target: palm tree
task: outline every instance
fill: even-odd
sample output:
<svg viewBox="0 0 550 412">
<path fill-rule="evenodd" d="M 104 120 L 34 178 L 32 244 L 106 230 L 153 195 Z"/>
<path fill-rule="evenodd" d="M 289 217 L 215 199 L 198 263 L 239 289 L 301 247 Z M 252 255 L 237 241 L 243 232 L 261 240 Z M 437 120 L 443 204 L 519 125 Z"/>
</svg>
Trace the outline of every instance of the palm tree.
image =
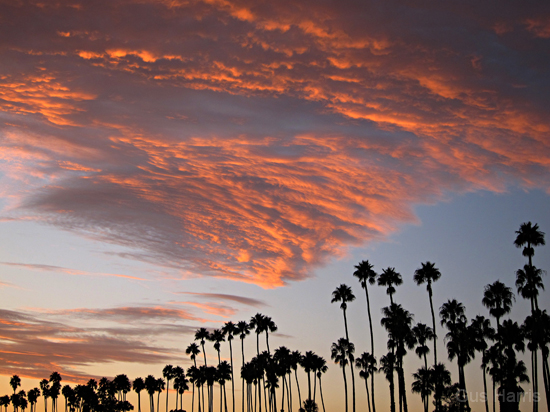
<svg viewBox="0 0 550 412">
<path fill-rule="evenodd" d="M 475 350 L 476 350 L 482 353 L 482 362 L 481 367 L 483 371 L 484 395 L 486 410 L 486 412 L 489 412 L 489 409 L 487 393 L 486 372 L 488 365 L 487 349 L 488 345 L 487 340 L 494 340 L 495 330 L 491 327 L 490 320 L 478 314 L 471 322 L 471 329 L 473 333 L 473 342 Z"/>
<path fill-rule="evenodd" d="M 519 230 L 515 232 L 518 235 L 514 241 L 514 245 L 519 248 L 523 246 L 527 246 L 523 250 L 523 255 L 529 258 L 529 266 L 532 266 L 532 257 L 534 254 L 534 247 L 546 244 L 544 239 L 545 233 L 539 230 L 538 224 L 532 225 L 530 221 L 529 222 L 521 224 Z"/>
<path fill-rule="evenodd" d="M 7 408 L 11 402 L 10 397 L 9 395 L 5 395 L 1 397 L 0 398 L 0 409 L 1 411 L 1 407 L 4 406 L 4 412 L 7 412 Z"/>
<path fill-rule="evenodd" d="M 380 369 L 384 374 L 389 383 L 390 395 L 390 411 L 395 412 L 395 396 L 394 373 L 395 365 L 396 361 L 394 352 L 390 352 L 380 358 Z"/>
<path fill-rule="evenodd" d="M 417 393 L 421 395 L 424 406 L 424 412 L 428 412 L 429 400 L 430 395 L 434 392 L 434 385 L 432 377 L 432 371 L 426 367 L 421 367 L 417 372 L 413 374 L 413 378 L 415 379 L 412 384 L 412 392 Z"/>
<path fill-rule="evenodd" d="M 374 377 L 374 374 L 377 370 L 377 362 L 375 357 L 371 354 L 367 352 L 363 352 L 360 357 L 355 360 L 355 367 L 360 368 L 359 376 L 365 380 L 365 385 L 367 396 L 367 400 L 369 412 L 371 411 L 371 404 L 369 394 L 368 382 L 369 376 L 373 381 Z"/>
<path fill-rule="evenodd" d="M 352 274 L 357 277 L 362 287 L 365 291 L 367 304 L 367 309 L 369 321 L 370 334 L 371 342 L 371 353 L 374 357 L 375 352 L 374 349 L 374 342 L 372 321 L 370 308 L 370 304 L 367 283 L 374 285 L 376 282 L 378 274 L 373 270 L 373 265 L 370 264 L 368 260 L 366 261 L 362 260 L 359 264 L 355 266 L 356 271 Z M 371 378 L 371 388 L 372 406 L 373 412 L 376 412 L 375 401 L 374 378 Z"/>
<path fill-rule="evenodd" d="M 311 384 L 310 374 L 314 371 L 315 365 L 315 358 L 316 354 L 315 353 L 311 351 L 307 351 L 304 356 L 301 357 L 300 362 L 300 366 L 305 369 L 303 370 L 307 373 L 308 381 L 308 399 L 313 399 L 312 397 Z"/>
<path fill-rule="evenodd" d="M 323 412 L 326 412 L 325 409 L 324 399 L 322 389 L 322 375 L 328 371 L 328 367 L 326 364 L 326 360 L 322 357 L 320 356 L 316 356 L 315 361 L 315 367 L 317 378 L 319 381 L 320 394 L 323 408 Z M 314 394 L 314 401 L 315 399 L 315 392 Z"/>
<path fill-rule="evenodd" d="M 531 265 L 524 265 L 524 268 L 516 270 L 516 285 L 519 295 L 525 299 L 529 299 L 531 303 L 531 313 L 533 314 L 535 310 L 539 309 L 538 304 L 538 299 L 539 289 L 544 290 L 544 286 L 542 279 L 543 271 Z"/>
<path fill-rule="evenodd" d="M 68 385 L 63 386 L 63 387 L 61 392 L 65 399 L 65 412 L 68 412 L 68 402 L 70 397 L 75 395 L 73 389 Z M 32 412 L 32 407 L 33 403 L 31 401 L 31 412 Z M 30 396 L 30 391 L 29 394 Z"/>
<path fill-rule="evenodd" d="M 50 396 L 50 390 L 49 381 L 46 379 L 42 379 L 40 382 L 40 388 L 42 392 L 42 394 L 44 398 L 44 402 L 45 412 L 47 412 L 47 400 Z"/>
<path fill-rule="evenodd" d="M 297 372 L 298 366 L 302 357 L 301 353 L 298 350 L 291 352 L 289 360 L 290 366 L 294 371 L 295 379 L 297 386 L 299 401 L 299 405 L 302 405 L 302 401 L 301 394 Z"/>
<path fill-rule="evenodd" d="M 166 389 L 167 393 L 166 394 L 166 412 L 168 412 L 168 402 L 169 388 L 170 380 L 172 380 L 175 376 L 174 371 L 174 367 L 171 365 L 166 365 L 163 369 L 162 374 L 163 372 L 163 375 L 166 380 Z"/>
<path fill-rule="evenodd" d="M 484 292 L 484 296 L 482 300 L 482 304 L 489 309 L 489 313 L 497 319 L 497 332 L 500 327 L 500 320 L 502 316 L 510 312 L 513 302 L 515 298 L 512 290 L 503 283 L 498 280 L 486 286 Z"/>
<path fill-rule="evenodd" d="M 61 391 L 61 386 L 60 382 L 63 380 L 58 372 L 52 372 L 52 373 L 49 380 L 51 384 L 50 391 L 50 396 L 52 399 L 52 412 L 57 412 L 57 399 Z"/>
<path fill-rule="evenodd" d="M 227 412 L 227 403 L 225 385 L 226 381 L 231 379 L 231 366 L 227 361 L 223 361 L 218 365 L 217 370 L 217 380 L 220 385 L 220 394 L 223 391 L 225 410 Z M 220 411 L 222 409 L 220 403 Z"/>
<path fill-rule="evenodd" d="M 209 338 L 210 334 L 208 330 L 205 328 L 200 328 L 196 331 L 195 336 L 195 341 L 200 340 L 200 345 L 201 343 L 205 364 L 205 366 L 207 366 L 207 362 L 206 358 L 205 349 L 204 344 L 205 346 L 205 341 Z"/>
<path fill-rule="evenodd" d="M 29 391 L 27 395 L 29 403 L 30 403 L 31 407 L 31 412 L 35 412 L 35 405 L 37 402 L 37 401 L 41 394 L 39 388 L 37 388 L 35 387 Z"/>
<path fill-rule="evenodd" d="M 13 390 L 13 394 L 15 394 L 17 389 L 17 388 L 21 386 L 21 380 L 19 376 L 17 375 L 13 375 L 10 379 L 10 386 L 11 386 Z"/>
<path fill-rule="evenodd" d="M 345 412 L 348 412 L 348 406 L 347 383 L 345 371 L 345 366 L 348 365 L 348 358 L 353 360 L 354 345 L 348 341 L 350 340 L 344 338 L 340 338 L 337 343 L 333 343 L 331 347 L 331 359 L 342 367 L 344 384 L 345 400 Z"/>
<path fill-rule="evenodd" d="M 268 353 L 270 353 L 268 340 L 269 332 L 274 332 L 278 330 L 277 326 L 274 322 L 271 317 L 266 316 L 265 318 L 264 316 L 264 330 L 266 333 L 266 344 Z"/>
<path fill-rule="evenodd" d="M 351 344 L 349 337 L 347 323 L 346 312 L 347 306 L 347 302 L 351 302 L 355 300 L 355 296 L 352 292 L 351 288 L 344 284 L 342 284 L 333 291 L 331 303 L 337 302 L 341 302 L 340 308 L 343 310 L 346 337 L 347 341 Z M 351 371 L 352 381 L 352 411 L 355 412 L 355 387 L 354 372 L 353 367 L 350 366 Z M 354 361 L 350 358 L 348 363 L 352 366 Z"/>
<path fill-rule="evenodd" d="M 165 382 L 162 378 L 158 378 L 157 381 L 156 392 L 158 392 L 157 399 L 157 412 L 160 412 L 159 406 L 160 400 L 160 395 L 161 393 L 165 388 L 166 387 Z"/>
<path fill-rule="evenodd" d="M 232 342 L 235 334 L 239 333 L 239 329 L 237 327 L 233 322 L 230 321 L 225 323 L 222 329 L 223 333 L 227 336 L 227 340 L 229 344 L 230 352 L 231 379 L 232 389 L 232 407 L 233 412 L 235 412 L 234 382 L 233 362 L 232 349 Z"/>
<path fill-rule="evenodd" d="M 429 353 L 429 349 L 426 344 L 428 340 L 434 339 L 434 334 L 433 329 L 423 323 L 419 323 L 413 327 L 412 330 L 416 338 L 418 344 L 415 351 L 419 358 L 424 358 L 424 365 L 426 370 L 428 369 L 427 360 L 427 354 Z"/>
<path fill-rule="evenodd" d="M 284 411 L 285 391 L 285 387 L 287 391 L 287 398 L 288 410 L 291 411 L 291 396 L 289 392 L 288 382 L 290 379 L 291 370 L 290 361 L 291 352 L 287 347 L 281 346 L 274 351 L 273 359 L 277 363 L 278 367 L 277 373 L 282 379 L 282 408 Z M 286 375 L 290 378 L 287 381 Z"/>
<path fill-rule="evenodd" d="M 140 392 L 145 389 L 145 385 L 144 381 L 141 377 L 137 377 L 133 382 L 132 386 L 134 391 L 137 393 L 138 397 L 138 412 L 142 412 L 141 411 Z"/>
<path fill-rule="evenodd" d="M 194 367 L 197 368 L 196 360 L 196 356 L 200 353 L 200 349 L 196 343 L 191 343 L 186 349 L 186 354 L 190 355 L 191 360 L 194 362 Z M 195 386 L 195 380 L 192 380 L 193 389 L 192 390 L 192 411 L 194 411 Z M 199 396 L 200 398 L 200 393 Z"/>
<path fill-rule="evenodd" d="M 156 392 L 158 383 L 156 377 L 155 379 L 153 375 L 149 375 L 145 378 L 144 382 L 145 388 L 150 397 L 150 412 L 154 412 L 155 411 L 154 406 L 154 395 Z"/>
<path fill-rule="evenodd" d="M 407 353 L 406 349 L 412 349 L 416 342 L 412 329 L 413 316 L 400 305 L 394 303 L 387 307 L 383 308 L 383 312 L 384 316 L 381 321 L 382 326 L 384 326 L 388 332 L 389 337 L 388 344 L 388 349 L 395 349 L 396 361 L 396 367 L 398 378 L 399 400 L 403 407 L 404 412 L 408 412 L 408 408 L 406 396 L 406 392 L 405 377 L 403 367 L 403 358 Z"/>
<path fill-rule="evenodd" d="M 242 361 L 242 365 L 246 364 L 245 363 L 244 346 L 244 340 L 246 336 L 250 334 L 250 329 L 249 324 L 245 321 L 239 321 L 236 325 L 236 333 L 238 333 L 241 341 Z M 244 407 L 245 403 L 244 398 L 244 384 L 245 380 L 241 372 L 242 386 L 242 412 L 244 412 Z"/>
<path fill-rule="evenodd" d="M 402 278 L 400 274 L 394 270 L 396 268 L 389 267 L 386 269 L 384 269 L 378 278 L 378 286 L 386 286 L 386 292 L 390 297 L 390 304 L 393 304 L 393 295 L 396 291 L 394 286 L 398 286 L 402 284 Z"/>
<path fill-rule="evenodd" d="M 249 323 L 249 328 L 255 330 L 257 337 L 257 341 L 256 339 L 257 347 L 257 354 L 258 356 L 260 352 L 259 349 L 259 335 L 263 332 L 265 331 L 265 321 L 266 317 L 263 315 L 259 313 L 258 313 L 252 317 Z"/>
<path fill-rule="evenodd" d="M 435 268 L 435 264 L 428 261 L 425 263 L 421 263 L 422 267 L 416 270 L 414 276 L 414 280 L 416 284 L 420 286 L 421 284 L 426 283 L 429 296 L 430 305 L 432 318 L 432 323 L 434 339 L 434 365 L 438 364 L 437 363 L 437 343 L 436 324 L 432 298 L 433 295 L 432 290 L 432 283 L 438 280 L 442 276 L 438 268 Z"/>
<path fill-rule="evenodd" d="M 441 400 L 442 402 L 443 392 L 445 387 L 451 384 L 451 376 L 450 372 L 446 368 L 446 367 L 443 363 L 439 363 L 434 365 L 431 371 L 431 375 L 434 388 L 434 399 L 436 407 L 436 411 L 440 411 L 442 409 Z"/>
<path fill-rule="evenodd" d="M 193 365 L 187 369 L 187 373 L 186 374 L 189 380 L 192 384 L 193 385 L 192 402 L 192 411 L 194 411 L 194 398 L 195 393 L 194 389 L 196 385 L 197 386 L 198 392 L 198 396 L 199 406 L 198 410 L 201 412 L 201 395 L 199 383 L 200 380 L 199 375 L 200 375 L 198 367 L 194 365 Z"/>
<path fill-rule="evenodd" d="M 442 319 L 441 323 L 446 326 L 449 331 L 446 336 L 447 340 L 447 347 L 449 359 L 452 360 L 456 357 L 459 371 L 459 394 L 460 398 L 459 403 L 459 408 L 462 412 L 465 406 L 469 410 L 468 399 L 465 395 L 466 393 L 466 386 L 464 370 L 464 366 L 472 360 L 475 356 L 475 347 L 476 329 L 468 326 L 464 311 L 464 306 L 455 300 L 450 300 L 441 307 L 440 315 Z"/>
<path fill-rule="evenodd" d="M 183 409 L 182 404 L 182 398 L 185 391 L 189 390 L 188 381 L 185 375 L 184 371 L 181 367 L 177 366 L 174 370 L 175 375 L 174 380 L 174 384 L 173 386 L 176 391 L 176 406 L 174 410 Z M 178 395 L 179 395 L 180 400 L 178 409 Z"/>
</svg>

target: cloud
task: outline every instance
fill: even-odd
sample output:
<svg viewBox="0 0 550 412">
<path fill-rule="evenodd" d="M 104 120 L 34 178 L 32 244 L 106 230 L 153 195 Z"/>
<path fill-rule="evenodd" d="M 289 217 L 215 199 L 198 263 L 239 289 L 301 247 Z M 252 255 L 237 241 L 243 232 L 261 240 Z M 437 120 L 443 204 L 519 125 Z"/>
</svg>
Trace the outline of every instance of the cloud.
<svg viewBox="0 0 550 412">
<path fill-rule="evenodd" d="M 182 361 L 183 357 L 179 350 L 158 345 L 153 342 L 162 336 L 172 336 L 192 333 L 192 329 L 184 324 L 168 324 L 158 321 L 147 323 L 152 317 L 144 308 L 140 308 L 130 316 L 136 321 L 130 325 L 123 324 L 98 328 L 84 324 L 80 321 L 78 327 L 71 326 L 71 313 L 67 311 L 61 321 L 47 320 L 55 314 L 49 313 L 0 310 L 0 374 L 5 375 L 17 374 L 21 376 L 40 379 L 49 376 L 52 371 L 57 371 L 66 379 L 76 382 L 83 382 L 94 376 L 87 375 L 83 369 L 88 366 L 100 363 L 123 362 L 131 362 L 143 364 L 154 364 L 177 360 Z M 120 319 L 116 309 L 105 313 L 112 313 L 110 320 L 116 322 Z M 122 308 L 122 312 L 132 312 L 127 308 Z M 62 313 L 58 312 L 55 316 L 59 317 Z"/>
<path fill-rule="evenodd" d="M 265 307 L 267 304 L 263 301 L 247 297 L 235 295 L 228 294 L 210 293 L 183 292 L 179 292 L 177 293 L 191 295 L 201 298 L 206 299 L 218 299 L 223 301 L 228 300 L 240 303 L 241 304 L 258 308 L 261 307 Z"/>
<path fill-rule="evenodd" d="M 415 222 L 414 204 L 436 202 L 452 194 L 478 190 L 505 191 L 512 186 L 549 190 L 548 93 L 548 6 L 503 5 L 496 15 L 492 6 L 473 2 L 424 5 L 397 1 L 382 4 L 348 1 L 337 6 L 309 1 L 303 3 L 235 1 L 54 2 L 47 5 L 30 0 L 0 5 L 0 14 L 6 16 L 0 30 L 3 63 L 0 69 L 1 170 L 4 174 L 2 196 L 10 201 L 4 219 L 18 215 L 35 216 L 45 223 L 134 249 L 131 257 L 205 276 L 221 277 L 273 287 L 312 276 L 313 269 L 344 253 L 346 248 L 386 236 L 405 222 Z"/>
<path fill-rule="evenodd" d="M 4 262 L 0 262 L 1 266 L 2 265 L 25 268 L 26 269 L 67 274 L 69 275 L 84 276 L 116 277 L 129 279 L 132 280 L 149 281 L 146 279 L 128 275 L 106 273 L 90 272 L 80 270 L 70 269 L 62 267 L 50 265 L 40 264 L 28 264 L 24 263 Z"/>
</svg>

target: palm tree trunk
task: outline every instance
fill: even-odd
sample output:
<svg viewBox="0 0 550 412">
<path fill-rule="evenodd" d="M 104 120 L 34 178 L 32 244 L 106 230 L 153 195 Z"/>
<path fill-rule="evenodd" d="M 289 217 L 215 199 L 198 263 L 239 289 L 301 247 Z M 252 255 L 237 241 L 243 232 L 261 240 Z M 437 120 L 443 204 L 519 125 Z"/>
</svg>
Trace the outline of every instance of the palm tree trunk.
<svg viewBox="0 0 550 412">
<path fill-rule="evenodd" d="M 394 378 L 393 367 L 392 369 L 389 380 L 390 392 L 390 412 L 395 412 L 396 408 L 395 403 L 395 391 Z"/>
<path fill-rule="evenodd" d="M 343 372 L 343 376 L 345 393 L 345 412 L 348 412 L 348 400 L 347 385 L 347 381 L 345 371 L 345 364 L 342 368 Z"/>
<path fill-rule="evenodd" d="M 170 379 L 167 378 L 167 387 L 166 392 L 167 390 L 166 399 L 166 412 L 168 412 L 168 399 L 169 389 L 169 385 Z"/>
<path fill-rule="evenodd" d="M 370 302 L 367 287 L 367 282 L 365 282 L 365 291 L 367 303 L 367 309 L 369 321 L 369 325 L 371 342 L 371 353 L 374 357 L 374 340 L 373 333 L 372 320 L 370 308 Z M 374 382 L 374 378 L 375 377 L 371 376 L 371 385 L 372 407 L 372 412 L 376 412 L 375 405 L 375 401 Z"/>
<path fill-rule="evenodd" d="M 352 411 L 355 412 L 355 404 L 356 406 L 355 397 L 355 383 L 353 367 L 353 361 L 351 355 L 349 356 L 352 382 Z M 349 337 L 347 323 L 346 311 L 344 309 L 343 311 L 345 326 L 346 338 L 348 342 L 350 342 Z"/>
<path fill-rule="evenodd" d="M 486 410 L 486 412 L 489 412 L 488 396 L 487 391 L 487 385 L 486 378 L 485 365 L 483 368 L 483 374 L 484 392 L 484 398 Z"/>
<path fill-rule="evenodd" d="M 431 287 L 430 285 L 429 294 L 429 298 L 431 311 L 433 327 L 434 341 L 434 365 L 437 365 L 437 342 L 436 325 L 434 312 L 432 298 L 432 294 Z"/>
<path fill-rule="evenodd" d="M 229 340 L 230 352 L 231 372 L 232 393 L 232 411 L 235 412 L 235 407 L 234 388 L 234 377 L 233 364 L 232 349 L 232 345 L 231 340 Z"/>
<path fill-rule="evenodd" d="M 244 338 L 241 338 L 241 342 L 242 358 L 242 366 L 246 365 L 245 364 L 244 347 Z M 244 412 L 244 402 L 245 398 L 244 389 L 244 378 L 241 377 L 242 383 L 242 412 Z M 247 386 L 248 388 L 248 383 Z M 248 403 L 248 398 L 247 401 Z"/>
<path fill-rule="evenodd" d="M 320 393 L 323 409 L 323 412 L 326 412 L 325 407 L 323 395 L 322 388 L 322 384 L 321 377 L 319 377 L 319 381 Z"/>
<path fill-rule="evenodd" d="M 550 373 L 548 365 L 547 352 L 546 354 L 543 348 L 543 364 L 542 362 L 543 370 L 543 378 L 545 389 L 546 399 L 548 411 L 550 411 Z"/>
<path fill-rule="evenodd" d="M 365 384 L 367 396 L 368 407 L 368 411 L 371 412 L 371 408 L 369 392 L 368 385 L 368 381 L 369 380 L 365 379 Z"/>
<path fill-rule="evenodd" d="M 300 408 L 302 406 L 301 393 L 298 379 L 297 374 L 297 369 L 294 370 L 295 374 L 295 378 L 297 385 L 298 392 L 299 398 L 299 404 Z"/>
</svg>

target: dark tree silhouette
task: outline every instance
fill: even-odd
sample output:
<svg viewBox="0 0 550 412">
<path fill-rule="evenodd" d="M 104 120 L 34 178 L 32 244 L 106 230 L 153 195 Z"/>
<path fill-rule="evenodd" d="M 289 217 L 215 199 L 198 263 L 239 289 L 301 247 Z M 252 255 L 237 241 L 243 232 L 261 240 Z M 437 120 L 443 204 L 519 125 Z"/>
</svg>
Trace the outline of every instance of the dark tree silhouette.
<svg viewBox="0 0 550 412">
<path fill-rule="evenodd" d="M 342 369 L 343 375 L 344 386 L 345 400 L 345 411 L 348 412 L 348 403 L 347 386 L 347 382 L 345 370 L 346 365 L 348 365 L 348 358 L 353 362 L 354 345 L 347 340 L 349 339 L 341 338 L 337 342 L 332 344 L 331 349 L 331 358 L 335 363 L 339 364 Z"/>
<path fill-rule="evenodd" d="M 382 271 L 378 278 L 378 286 L 386 286 L 386 292 L 390 297 L 390 304 L 393 304 L 393 295 L 396 291 L 395 286 L 398 286 L 402 284 L 402 278 L 400 274 L 394 270 L 396 268 L 388 267 Z"/>
<path fill-rule="evenodd" d="M 372 356 L 375 356 L 374 341 L 372 321 L 368 288 L 368 284 L 374 285 L 376 282 L 378 274 L 373 270 L 373 266 L 367 261 L 362 260 L 359 264 L 355 266 L 356 271 L 352 274 L 357 277 L 362 287 L 365 291 L 369 324 L 371 344 L 371 352 Z M 373 412 L 376 412 L 375 401 L 374 377 L 371 374 L 371 392 L 372 408 Z M 367 381 L 365 381 L 366 385 Z"/>
</svg>

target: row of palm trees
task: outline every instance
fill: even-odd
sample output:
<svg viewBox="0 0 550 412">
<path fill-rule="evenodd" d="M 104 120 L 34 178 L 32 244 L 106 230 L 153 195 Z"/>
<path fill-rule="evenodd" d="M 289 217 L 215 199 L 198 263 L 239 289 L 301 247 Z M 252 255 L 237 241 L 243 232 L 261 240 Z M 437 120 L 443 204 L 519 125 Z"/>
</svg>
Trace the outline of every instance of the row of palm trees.
<svg viewBox="0 0 550 412">
<path fill-rule="evenodd" d="M 538 394 L 538 352 L 542 352 L 542 371 L 547 403 L 550 399 L 548 358 L 550 341 L 550 318 L 546 311 L 539 308 L 538 294 L 544 288 L 541 270 L 533 266 L 534 247 L 544 245 L 544 233 L 529 222 L 521 225 L 514 243 L 528 259 L 528 263 L 516 272 L 516 285 L 519 295 L 531 302 L 531 313 L 521 325 L 503 317 L 510 313 L 514 299 L 512 289 L 499 281 L 486 286 L 482 303 L 496 321 L 496 330 L 488 319 L 480 315 L 468 321 L 463 304 L 454 299 L 449 300 L 439 308 L 439 324 L 447 330 L 444 336 L 448 358 L 458 366 L 458 382 L 452 383 L 451 374 L 437 356 L 437 327 L 432 286 L 442 275 L 432 262 L 424 262 L 414 273 L 415 284 L 426 285 L 431 313 L 432 326 L 421 323 L 413 324 L 413 315 L 393 299 L 397 287 L 402 284 L 402 276 L 391 266 L 378 274 L 369 261 L 361 261 L 353 274 L 365 292 L 370 334 L 370 351 L 355 357 L 355 345 L 350 341 L 346 313 L 348 304 L 356 300 L 351 287 L 341 283 L 332 294 L 332 303 L 339 303 L 343 313 L 345 336 L 333 343 L 330 349 L 331 359 L 342 368 L 345 412 L 349 410 L 348 395 L 347 366 L 350 370 L 352 392 L 351 409 L 356 411 L 355 368 L 364 381 L 369 412 L 376 412 L 375 373 L 382 373 L 388 382 L 390 393 L 390 411 L 408 412 L 407 387 L 404 358 L 413 349 L 424 365 L 412 374 L 411 392 L 420 395 L 426 412 L 432 399 L 436 412 L 457 411 L 470 411 L 464 368 L 477 354 L 481 354 L 484 390 L 487 395 L 487 373 L 492 381 L 492 411 L 496 412 L 496 398 L 502 412 L 518 410 L 519 397 L 523 392 L 520 384 L 529 381 L 525 364 L 516 355 L 526 347 L 531 351 L 531 380 L 534 394 Z M 0 398 L 0 406 L 14 405 L 14 412 L 20 409 L 24 412 L 29 403 L 33 412 L 39 395 L 44 396 L 45 412 L 50 398 L 53 412 L 57 412 L 57 400 L 61 392 L 65 399 L 65 412 L 114 411 L 128 411 L 134 408 L 126 399 L 126 394 L 133 389 L 138 395 L 138 411 L 141 412 L 141 392 L 145 390 L 149 396 L 149 411 L 154 412 L 160 412 L 160 394 L 166 389 L 166 412 L 170 411 L 168 393 L 171 381 L 176 394 L 175 411 L 182 411 L 182 394 L 191 390 L 191 412 L 214 412 L 214 386 L 219 386 L 219 411 L 235 411 L 235 383 L 232 342 L 237 336 L 241 342 L 241 412 L 264 412 L 293 411 L 297 398 L 299 411 L 318 411 L 318 400 L 326 412 L 322 389 L 322 376 L 328 369 L 326 360 L 312 351 L 301 353 L 282 346 L 270 352 L 269 334 L 277 331 L 277 326 L 271 318 L 258 313 L 248 321 L 227 322 L 219 329 L 199 328 L 194 335 L 195 340 L 185 349 L 193 364 L 186 370 L 179 366 L 165 365 L 162 379 L 150 375 L 143 379 L 139 376 L 132 383 L 125 374 L 111 379 L 89 380 L 85 385 L 61 386 L 61 378 L 57 372 L 40 382 L 40 388 L 17 392 L 20 380 L 15 374 L 10 381 L 14 393 Z M 381 323 L 387 333 L 387 350 L 378 360 L 375 355 L 373 325 L 368 286 L 383 286 L 389 296 L 389 306 L 383 308 Z M 246 363 L 244 341 L 253 331 L 256 335 L 256 354 Z M 213 343 L 217 356 L 217 365 L 209 365 L 206 350 L 206 341 Z M 307 373 L 307 396 L 302 399 L 297 370 Z M 230 361 L 221 361 L 221 344 L 228 342 Z M 260 352 L 260 335 L 265 334 L 265 350 Z M 231 398 L 228 403 L 226 384 L 231 381 Z M 532 412 L 538 412 L 538 400 L 535 396 Z M 484 396 L 486 412 L 490 410 L 488 396 Z M 433 364 L 427 361 L 433 347 Z"/>
<path fill-rule="evenodd" d="M 493 412 L 496 408 L 496 389 L 501 411 L 517 411 L 520 398 L 524 391 L 520 384 L 529 381 L 525 364 L 517 358 L 517 352 L 524 352 L 526 342 L 531 354 L 531 377 L 533 393 L 533 412 L 538 412 L 539 400 L 538 371 L 538 351 L 543 355 L 542 365 L 547 405 L 550 411 L 550 377 L 548 363 L 550 339 L 550 316 L 538 306 L 539 291 L 545 289 L 542 280 L 543 271 L 533 266 L 534 247 L 545 244 L 544 233 L 539 230 L 538 225 L 530 222 L 521 224 L 514 243 L 528 259 L 528 263 L 516 272 L 516 285 L 519 295 L 531 302 L 531 313 L 521 325 L 509 319 L 502 321 L 502 317 L 510 312 L 515 298 L 511 288 L 499 281 L 486 286 L 482 303 L 496 320 L 496 329 L 492 328 L 490 320 L 480 315 L 468 322 L 463 304 L 453 298 L 442 305 L 439 312 L 440 324 L 447 330 L 445 341 L 449 360 L 456 361 L 458 368 L 458 382 L 452 385 L 450 374 L 443 363 L 438 362 L 437 351 L 436 317 L 434 312 L 432 286 L 442 275 L 433 262 L 425 262 L 414 272 L 414 280 L 417 285 L 426 284 L 432 318 L 432 328 L 420 322 L 413 326 L 413 315 L 393 300 L 396 289 L 402 282 L 402 276 L 390 267 L 378 274 L 367 260 L 358 264 L 354 273 L 365 291 L 372 351 L 363 353 L 356 361 L 356 366 L 361 367 L 367 393 L 369 411 L 376 412 L 374 380 L 374 372 L 383 372 L 390 386 L 390 411 L 395 412 L 395 374 L 397 378 L 399 411 L 408 412 L 407 395 L 403 360 L 408 350 L 415 349 L 416 354 L 424 360 L 424 365 L 413 376 L 412 391 L 421 395 L 425 412 L 428 412 L 430 397 L 433 393 L 435 412 L 451 410 L 470 411 L 464 368 L 475 356 L 476 352 L 482 354 L 482 363 L 486 412 L 489 412 L 486 373 L 491 376 L 493 385 Z M 349 339 L 346 311 L 349 303 L 355 300 L 351 287 L 341 283 L 332 294 L 332 303 L 339 302 L 344 318 L 345 338 L 340 338 L 332 347 L 332 358 L 343 368 L 345 399 L 345 411 L 349 411 L 345 366 L 354 364 L 354 345 Z M 382 309 L 383 316 L 381 322 L 388 335 L 387 347 L 389 351 L 381 357 L 379 368 L 375 356 L 373 328 L 369 296 L 369 285 L 384 286 L 390 298 L 390 305 Z M 428 366 L 427 355 L 430 350 L 426 343 L 433 341 L 434 365 Z M 352 411 L 356 411 L 354 372 L 351 367 L 352 387 Z"/>
</svg>

